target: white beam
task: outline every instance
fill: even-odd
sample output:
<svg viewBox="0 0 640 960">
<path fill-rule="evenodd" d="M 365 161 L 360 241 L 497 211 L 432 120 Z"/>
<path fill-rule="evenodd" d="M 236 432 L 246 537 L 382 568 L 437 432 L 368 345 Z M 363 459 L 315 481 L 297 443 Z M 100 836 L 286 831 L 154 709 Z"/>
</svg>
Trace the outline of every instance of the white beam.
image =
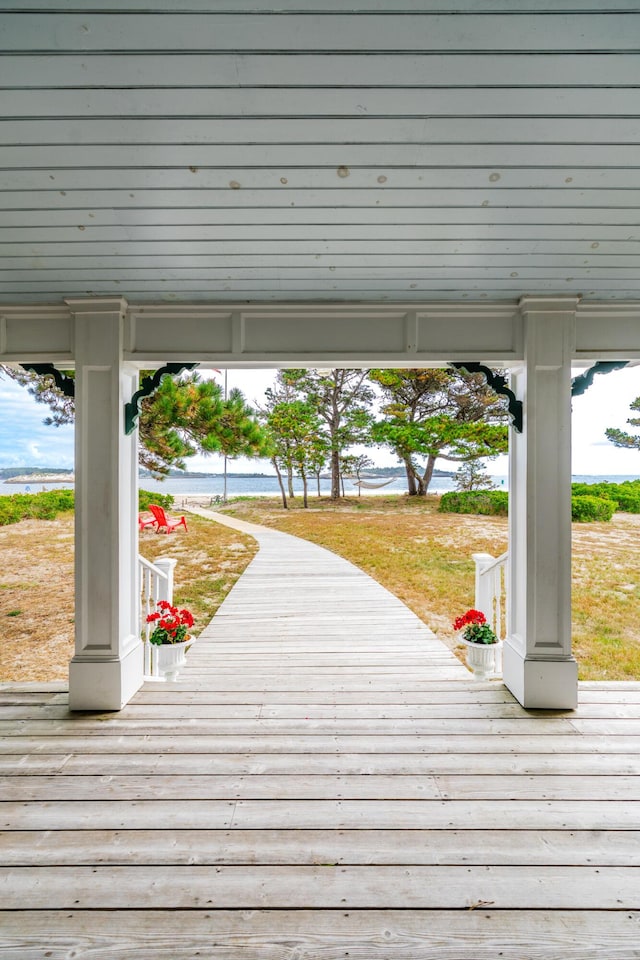
<svg viewBox="0 0 640 960">
<path fill-rule="evenodd" d="M 0 307 L 0 363 L 21 362 L 38 362 L 65 363 L 73 360 L 73 339 L 74 329 L 72 317 L 68 308 L 63 304 L 32 304 L 28 305 L 8 305 Z"/>
<path fill-rule="evenodd" d="M 230 366 L 344 365 L 403 366 L 441 365 L 451 360 L 479 360 L 508 364 L 522 357 L 521 319 L 515 301 L 481 304 L 441 303 L 410 305 L 406 303 L 251 304 L 247 305 L 202 304 L 132 305 L 129 309 L 125 358 L 137 363 L 189 360 L 220 363 Z"/>
<path fill-rule="evenodd" d="M 475 360 L 507 366 L 523 361 L 523 318 L 514 299 L 482 303 L 461 300 L 401 302 L 368 302 L 233 303 L 216 301 L 192 303 L 148 303 L 125 306 L 124 360 L 139 366 L 160 365 L 170 361 L 193 360 L 236 367 L 304 365 L 356 365 L 403 366 L 437 365 L 452 361 Z M 56 304 L 7 305 L 0 308 L 0 362 L 47 362 L 72 366 L 74 361 L 74 319 L 69 305 L 80 302 L 95 306 L 96 314 L 114 299 L 94 299 Z M 587 363 L 600 359 L 640 359 L 640 301 L 581 301 L 576 306 L 576 336 L 571 358 Z M 558 297 L 539 298 L 541 303 L 557 303 Z"/>
<path fill-rule="evenodd" d="M 579 303 L 576 321 L 576 338 L 574 352 L 574 358 L 592 361 L 622 359 L 634 360 L 640 356 L 640 302 L 623 302 L 619 303 L 590 301 Z"/>
</svg>

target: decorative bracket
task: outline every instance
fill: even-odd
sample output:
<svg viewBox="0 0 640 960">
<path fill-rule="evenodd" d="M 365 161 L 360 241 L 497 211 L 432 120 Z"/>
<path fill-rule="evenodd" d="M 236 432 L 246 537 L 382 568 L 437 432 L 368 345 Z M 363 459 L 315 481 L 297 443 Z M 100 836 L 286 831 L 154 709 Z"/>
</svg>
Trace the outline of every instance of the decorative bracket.
<svg viewBox="0 0 640 960">
<path fill-rule="evenodd" d="M 152 395 L 158 388 L 164 377 L 178 374 L 186 370 L 191 370 L 198 366 L 197 362 L 188 363 L 174 362 L 156 370 L 152 376 L 146 377 L 142 380 L 140 387 L 133 395 L 130 401 L 124 404 L 124 418 L 125 434 L 130 435 L 135 429 L 141 410 L 143 400 Z"/>
<path fill-rule="evenodd" d="M 508 410 L 512 420 L 512 425 L 517 433 L 522 433 L 523 427 L 523 404 L 507 386 L 507 379 L 503 375 L 494 373 L 490 368 L 477 362 L 458 363 L 451 362 L 450 366 L 460 370 L 464 370 L 469 373 L 479 373 L 483 374 L 489 386 L 498 394 L 508 398 Z"/>
<path fill-rule="evenodd" d="M 627 366 L 629 361 L 598 361 L 583 374 L 576 376 L 572 381 L 571 396 L 577 396 L 582 395 L 592 384 L 595 375 L 609 373 Z"/>
<path fill-rule="evenodd" d="M 75 395 L 75 382 L 73 378 L 67 376 L 59 370 L 49 363 L 21 363 L 24 370 L 35 373 L 40 376 L 50 376 L 54 381 L 57 388 L 66 396 L 73 399 Z"/>
</svg>

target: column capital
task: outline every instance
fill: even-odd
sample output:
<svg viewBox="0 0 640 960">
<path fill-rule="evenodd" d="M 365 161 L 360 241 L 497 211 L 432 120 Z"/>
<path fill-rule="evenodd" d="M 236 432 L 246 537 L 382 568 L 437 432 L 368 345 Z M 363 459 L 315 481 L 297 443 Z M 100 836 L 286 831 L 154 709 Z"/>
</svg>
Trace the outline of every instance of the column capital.
<svg viewBox="0 0 640 960">
<path fill-rule="evenodd" d="M 545 297 L 533 295 L 525 295 L 519 299 L 519 308 L 521 312 L 550 313 L 576 313 L 581 298 L 579 296 L 553 297 Z"/>
<path fill-rule="evenodd" d="M 65 300 L 70 312 L 76 316 L 85 315 L 114 314 L 118 314 L 122 315 L 126 314 L 128 307 L 128 301 L 123 297 L 116 298 L 85 298 L 81 299 L 67 298 Z"/>
</svg>

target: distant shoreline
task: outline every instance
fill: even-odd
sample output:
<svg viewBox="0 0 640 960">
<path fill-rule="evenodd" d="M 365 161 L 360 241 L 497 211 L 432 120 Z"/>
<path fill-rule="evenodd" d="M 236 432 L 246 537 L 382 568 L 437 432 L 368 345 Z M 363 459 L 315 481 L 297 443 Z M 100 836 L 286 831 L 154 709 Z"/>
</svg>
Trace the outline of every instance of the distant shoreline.
<svg viewBox="0 0 640 960">
<path fill-rule="evenodd" d="M 75 475 L 72 473 L 65 473 L 61 474 L 53 473 L 43 473 L 41 474 L 30 474 L 14 476 L 4 478 L 3 482 L 7 484 L 34 484 L 75 483 Z"/>
</svg>

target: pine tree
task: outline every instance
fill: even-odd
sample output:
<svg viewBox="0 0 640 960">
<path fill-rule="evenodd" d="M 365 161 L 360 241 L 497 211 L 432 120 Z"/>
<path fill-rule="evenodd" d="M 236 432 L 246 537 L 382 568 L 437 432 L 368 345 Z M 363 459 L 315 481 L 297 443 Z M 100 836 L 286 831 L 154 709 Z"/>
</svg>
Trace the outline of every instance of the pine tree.
<svg viewBox="0 0 640 960">
<path fill-rule="evenodd" d="M 338 368 L 330 370 L 282 370 L 282 377 L 297 390 L 313 408 L 324 425 L 329 448 L 329 459 L 331 474 L 331 500 L 340 499 L 340 458 L 350 445 L 370 441 L 370 430 L 372 422 L 371 406 L 374 398 L 373 390 L 367 382 L 367 370 Z"/>
<path fill-rule="evenodd" d="M 634 435 L 617 428 L 607 428 L 604 433 L 608 440 L 618 447 L 634 449 L 640 449 L 640 435 Z M 633 417 L 626 420 L 626 423 L 633 427 L 640 427 L 640 418 Z M 630 404 L 631 411 L 640 411 L 640 396 Z"/>
<path fill-rule="evenodd" d="M 221 386 L 213 380 L 203 380 L 197 372 L 164 377 L 155 393 L 143 401 L 139 422 L 139 464 L 157 477 L 166 476 L 171 469 L 185 469 L 185 459 L 199 453 L 217 453 L 228 456 L 260 457 L 264 455 L 265 435 L 256 415 L 239 390 L 232 390 L 225 400 Z M 52 413 L 43 422 L 56 426 L 72 423 L 75 417 L 74 399 L 67 397 L 56 387 L 52 377 L 39 375 L 17 368 L 0 366 L 2 372 L 27 388 L 36 401 L 47 405 Z"/>
<path fill-rule="evenodd" d="M 439 457 L 452 461 L 465 462 L 484 457 L 492 457 L 508 450 L 508 438 L 506 401 L 489 388 L 482 374 L 471 374 L 451 368 L 441 369 L 414 369 L 370 370 L 370 379 L 381 387 L 384 399 L 383 418 L 374 424 L 373 437 L 376 442 L 389 446 L 405 465 L 409 495 L 425 495 L 431 481 L 436 461 Z"/>
</svg>

